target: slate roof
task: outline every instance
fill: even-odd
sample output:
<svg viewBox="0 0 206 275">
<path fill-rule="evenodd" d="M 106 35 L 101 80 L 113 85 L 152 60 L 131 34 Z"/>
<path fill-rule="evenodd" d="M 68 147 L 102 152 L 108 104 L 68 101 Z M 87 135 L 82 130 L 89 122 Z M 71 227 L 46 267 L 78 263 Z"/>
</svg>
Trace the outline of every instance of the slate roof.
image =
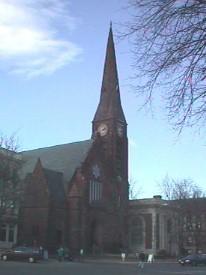
<svg viewBox="0 0 206 275">
<path fill-rule="evenodd" d="M 32 173 L 37 162 L 38 158 L 40 158 L 43 168 L 44 168 L 63 173 L 63 179 L 64 183 L 69 182 L 75 171 L 78 166 L 79 168 L 84 160 L 85 160 L 94 140 L 86 140 L 83 141 L 65 144 L 48 147 L 42 148 L 26 151 L 21 152 L 22 158 L 24 162 L 22 170 L 22 178 L 25 178 L 28 173 Z"/>
<path fill-rule="evenodd" d="M 107 45 L 106 54 L 103 77 L 101 91 L 100 101 L 95 114 L 93 122 L 94 121 L 98 121 L 110 119 L 112 118 L 117 119 L 125 123 L 126 123 L 126 121 L 121 104 L 118 76 L 116 61 L 115 50 L 114 46 L 113 35 L 111 25 L 110 28 Z"/>
</svg>

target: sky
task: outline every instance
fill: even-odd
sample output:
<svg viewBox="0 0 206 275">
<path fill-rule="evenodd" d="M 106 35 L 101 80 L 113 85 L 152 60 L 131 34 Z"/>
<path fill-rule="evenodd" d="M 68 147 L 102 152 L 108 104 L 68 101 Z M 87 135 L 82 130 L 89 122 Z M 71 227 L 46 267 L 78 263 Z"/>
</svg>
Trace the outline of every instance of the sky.
<svg viewBox="0 0 206 275">
<path fill-rule="evenodd" d="M 106 46 L 110 22 L 113 21 L 113 31 L 114 35 L 122 104 L 128 124 L 129 154 L 129 176 L 136 185 L 137 190 L 141 189 L 139 198 L 151 197 L 160 193 L 157 186 L 167 174 L 171 178 L 183 179 L 190 178 L 202 188 L 205 188 L 206 171 L 205 167 L 206 143 L 205 136 L 194 129 L 185 129 L 179 137 L 168 123 L 166 114 L 159 100 L 154 105 L 152 111 L 144 110 L 138 110 L 142 100 L 137 97 L 131 85 L 134 70 L 132 66 L 132 45 L 126 39 L 122 41 L 116 38 L 116 34 L 121 28 L 121 24 L 130 17 L 126 8 L 127 0 L 107 0 L 103 1 L 93 0 L 0 0 L 0 126 L 0 134 L 4 136 L 10 136 L 14 134 L 18 139 L 20 151 L 89 139 L 92 131 L 91 122 L 95 113 L 99 100 Z"/>
</svg>

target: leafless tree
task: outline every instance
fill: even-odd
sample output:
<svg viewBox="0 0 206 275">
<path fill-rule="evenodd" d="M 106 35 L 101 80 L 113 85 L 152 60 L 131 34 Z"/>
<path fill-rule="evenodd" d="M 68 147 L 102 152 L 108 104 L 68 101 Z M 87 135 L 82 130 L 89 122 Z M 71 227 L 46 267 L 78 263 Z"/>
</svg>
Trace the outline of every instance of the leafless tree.
<svg viewBox="0 0 206 275">
<path fill-rule="evenodd" d="M 129 0 L 129 4 L 128 8 L 131 15 L 131 19 L 123 24 L 122 35 L 128 37 L 131 41 L 133 46 L 134 60 L 134 67 L 137 72 L 135 76 L 137 85 L 135 85 L 139 94 L 145 96 L 145 103 L 150 102 L 159 93 L 164 106 L 167 108 L 169 120 L 181 131 L 184 126 L 191 126 L 195 125 L 204 126 L 206 118 L 206 17 L 206 0 Z"/>
<path fill-rule="evenodd" d="M 205 221 L 202 217 L 204 215 L 206 202 L 205 194 L 198 185 L 197 185 L 190 179 L 173 179 L 166 176 L 163 180 L 159 185 L 162 194 L 165 198 L 169 200 L 170 207 L 173 208 L 174 212 L 175 218 L 178 222 L 179 246 L 179 250 L 181 253 L 185 253 L 185 247 L 191 246 L 195 253 L 202 248 L 202 241 L 205 237 L 205 231 L 203 225 Z M 190 239 L 190 243 L 188 243 L 188 236 Z"/>
<path fill-rule="evenodd" d="M 20 198 L 21 192 L 19 172 L 21 167 L 22 162 L 17 153 L 17 144 L 16 140 L 14 136 L 8 138 L 1 136 L 0 139 L 0 223 L 6 219 L 12 216 L 13 213 L 18 205 Z"/>
<path fill-rule="evenodd" d="M 204 197 L 205 194 L 204 193 L 199 186 L 194 183 L 191 179 L 177 179 L 169 178 L 167 175 L 160 184 L 159 182 L 159 187 L 163 196 L 167 199 L 170 200 L 177 200 L 193 198 L 199 198 Z"/>
<path fill-rule="evenodd" d="M 138 186 L 137 181 L 133 180 L 135 179 L 130 178 L 129 181 L 129 199 L 134 200 L 134 199 L 138 199 L 140 195 L 141 195 L 143 191 L 141 186 Z"/>
</svg>

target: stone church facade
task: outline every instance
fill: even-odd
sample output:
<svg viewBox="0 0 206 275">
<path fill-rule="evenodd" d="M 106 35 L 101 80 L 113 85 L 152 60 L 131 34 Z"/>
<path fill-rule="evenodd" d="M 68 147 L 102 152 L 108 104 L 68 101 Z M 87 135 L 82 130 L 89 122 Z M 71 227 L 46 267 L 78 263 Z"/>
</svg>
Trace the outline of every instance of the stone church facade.
<svg viewBox="0 0 206 275">
<path fill-rule="evenodd" d="M 126 246 L 128 206 L 128 156 L 127 123 L 121 105 L 119 85 L 112 30 L 110 27 L 106 53 L 100 99 L 92 124 L 92 132 L 91 139 L 84 141 L 21 152 L 24 162 L 23 173 L 26 183 L 23 205 L 21 209 L 19 240 L 31 244 L 35 241 L 39 245 L 45 246 L 50 250 L 55 250 L 61 243 L 74 251 L 84 248 L 88 253 L 93 250 L 102 251 L 118 250 Z"/>
<path fill-rule="evenodd" d="M 127 124 L 121 104 L 120 93 L 112 28 L 110 27 L 107 45 L 100 99 L 92 124 L 91 139 L 83 141 L 20 152 L 17 157 L 23 161 L 21 177 L 24 181 L 24 194 L 21 206 L 14 214 L 0 223 L 0 247 L 11 246 L 16 243 L 43 246 L 53 253 L 61 244 L 77 254 L 82 247 L 86 253 L 119 252 L 124 249 L 131 253 L 142 251 L 156 255 L 162 251 L 168 255 L 175 255 L 182 254 L 183 249 L 188 252 L 199 250 L 206 252 L 206 243 L 198 239 L 201 235 L 201 240 L 206 239 L 206 226 L 205 219 L 206 199 L 202 199 L 196 207 L 188 206 L 180 209 L 175 202 L 167 201 L 158 196 L 149 199 L 129 200 L 128 195 L 128 151 Z M 185 201 L 183 205 L 190 205 L 189 201 Z"/>
</svg>

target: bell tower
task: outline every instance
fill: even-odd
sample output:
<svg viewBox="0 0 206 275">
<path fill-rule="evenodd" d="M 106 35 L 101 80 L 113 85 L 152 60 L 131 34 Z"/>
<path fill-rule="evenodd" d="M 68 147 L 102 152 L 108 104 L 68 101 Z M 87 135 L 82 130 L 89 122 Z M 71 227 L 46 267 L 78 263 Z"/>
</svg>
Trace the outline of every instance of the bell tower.
<svg viewBox="0 0 206 275">
<path fill-rule="evenodd" d="M 118 178 L 119 181 L 124 179 L 124 182 L 128 182 L 128 152 L 127 129 L 127 125 L 124 113 L 122 107 L 121 103 L 119 83 L 118 76 L 114 43 L 113 37 L 112 26 L 110 25 L 109 35 L 108 37 L 104 67 L 103 77 L 101 89 L 100 99 L 94 118 L 92 122 L 92 139 L 100 138 L 104 149 L 105 157 L 110 163 L 111 170 L 112 176 Z"/>
<path fill-rule="evenodd" d="M 93 236 L 101 235 L 103 248 L 109 251 L 113 247 L 127 247 L 127 242 L 128 190 L 128 151 L 127 128 L 127 124 L 121 103 L 120 92 L 117 68 L 112 26 L 110 25 L 109 33 L 108 37 L 101 90 L 99 103 L 92 123 L 92 138 L 94 141 L 95 151 L 93 159 L 93 163 L 101 169 L 98 178 L 101 188 L 97 186 L 96 190 L 101 190 L 101 199 L 90 202 L 91 215 L 93 218 L 92 222 L 89 227 L 93 233 L 89 234 Z M 93 187 L 94 183 L 91 183 L 89 189 L 89 194 L 93 194 Z M 96 232 L 97 224 L 101 229 L 102 235 Z M 100 166 L 96 165 L 97 162 Z"/>
<path fill-rule="evenodd" d="M 112 220 L 107 216 L 107 221 L 111 224 L 107 226 L 110 233 L 111 231 L 110 242 L 117 242 L 122 248 L 127 246 L 127 215 L 128 205 L 128 149 L 127 128 L 127 124 L 121 103 L 120 92 L 117 68 L 115 51 L 112 28 L 111 24 L 107 43 L 102 84 L 101 89 L 100 99 L 92 124 L 92 138 L 98 141 L 98 145 L 101 150 L 105 169 L 106 180 L 103 183 L 104 202 L 106 213 L 112 213 Z"/>
</svg>

